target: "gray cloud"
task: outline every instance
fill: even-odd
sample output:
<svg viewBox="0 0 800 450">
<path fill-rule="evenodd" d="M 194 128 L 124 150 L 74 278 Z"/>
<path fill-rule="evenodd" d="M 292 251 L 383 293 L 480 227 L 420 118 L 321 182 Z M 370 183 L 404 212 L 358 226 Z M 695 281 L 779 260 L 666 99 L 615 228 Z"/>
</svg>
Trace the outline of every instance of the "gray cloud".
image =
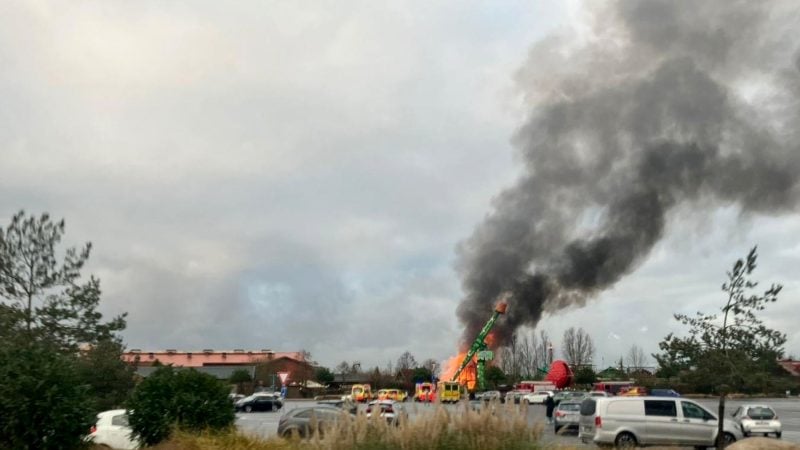
<svg viewBox="0 0 800 450">
<path fill-rule="evenodd" d="M 536 46 L 522 75 L 522 83 L 530 83 L 538 96 L 528 121 L 515 136 L 527 169 L 518 182 L 495 198 L 492 213 L 459 248 L 465 296 L 457 311 L 466 328 L 462 339 L 465 344 L 479 331 L 494 303 L 504 296 L 509 302 L 509 315 L 496 327 L 497 343 L 504 344 L 521 326 L 536 326 L 544 313 L 581 305 L 637 269 L 664 235 L 670 211 L 680 204 L 702 202 L 707 207 L 735 205 L 745 214 L 779 214 L 797 210 L 800 149 L 795 139 L 800 116 L 794 108 L 776 124 L 759 111 L 772 106 L 746 96 L 742 83 L 762 83 L 790 98 L 785 103 L 797 105 L 798 78 L 782 75 L 793 66 L 792 55 L 799 44 L 791 22 L 771 21 L 770 8 L 789 3 L 705 2 L 699 13 L 672 1 L 630 1 L 612 2 L 592 13 L 597 20 L 588 37 L 569 33 Z M 542 62 L 551 54 L 562 54 L 569 74 Z M 764 53 L 774 56 L 768 65 L 761 64 Z M 800 8 L 788 11 L 793 18 L 800 18 Z M 788 136 L 779 126 L 791 123 Z M 552 92 L 541 92 L 541 86 L 552 86 Z"/>
</svg>

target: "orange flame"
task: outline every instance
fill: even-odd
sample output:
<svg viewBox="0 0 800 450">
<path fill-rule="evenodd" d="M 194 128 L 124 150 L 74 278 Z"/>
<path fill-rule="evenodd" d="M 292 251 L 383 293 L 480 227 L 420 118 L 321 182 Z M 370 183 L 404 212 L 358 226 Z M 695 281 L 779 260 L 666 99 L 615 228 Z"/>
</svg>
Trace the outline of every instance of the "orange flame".
<svg viewBox="0 0 800 450">
<path fill-rule="evenodd" d="M 453 377 L 466 356 L 467 352 L 465 351 L 461 351 L 455 356 L 448 358 L 442 365 L 440 380 L 450 381 Z M 462 371 L 457 380 L 460 384 L 465 385 L 470 389 L 474 389 L 476 384 L 476 372 L 475 359 L 473 359 Z"/>
</svg>

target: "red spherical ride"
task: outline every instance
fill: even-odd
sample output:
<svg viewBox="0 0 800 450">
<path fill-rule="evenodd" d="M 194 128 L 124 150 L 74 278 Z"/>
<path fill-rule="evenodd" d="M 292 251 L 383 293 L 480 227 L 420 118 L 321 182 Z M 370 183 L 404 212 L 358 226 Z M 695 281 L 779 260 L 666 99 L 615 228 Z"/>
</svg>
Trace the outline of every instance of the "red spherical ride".
<svg viewBox="0 0 800 450">
<path fill-rule="evenodd" d="M 570 386 L 573 382 L 574 375 L 568 364 L 562 360 L 554 360 L 552 363 L 545 379 L 552 382 L 559 390 Z"/>
</svg>

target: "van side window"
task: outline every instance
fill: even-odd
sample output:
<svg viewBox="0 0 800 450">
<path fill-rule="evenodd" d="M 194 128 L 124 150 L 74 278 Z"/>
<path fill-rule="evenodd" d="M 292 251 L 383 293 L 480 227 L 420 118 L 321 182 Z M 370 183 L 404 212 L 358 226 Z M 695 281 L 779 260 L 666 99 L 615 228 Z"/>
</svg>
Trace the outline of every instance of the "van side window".
<svg viewBox="0 0 800 450">
<path fill-rule="evenodd" d="M 677 417 L 677 411 L 676 406 L 674 401 L 654 400 L 645 400 L 645 414 L 649 416 L 660 416 Z"/>
<path fill-rule="evenodd" d="M 712 416 L 706 411 L 704 409 L 693 403 L 682 401 L 681 403 L 683 414 L 685 418 L 695 419 L 710 420 L 715 420 L 715 417 Z"/>
<path fill-rule="evenodd" d="M 111 422 L 112 425 L 117 426 L 121 426 L 125 427 L 129 426 L 129 423 L 127 414 L 119 414 L 121 415 L 116 415 L 112 417 Z"/>
</svg>

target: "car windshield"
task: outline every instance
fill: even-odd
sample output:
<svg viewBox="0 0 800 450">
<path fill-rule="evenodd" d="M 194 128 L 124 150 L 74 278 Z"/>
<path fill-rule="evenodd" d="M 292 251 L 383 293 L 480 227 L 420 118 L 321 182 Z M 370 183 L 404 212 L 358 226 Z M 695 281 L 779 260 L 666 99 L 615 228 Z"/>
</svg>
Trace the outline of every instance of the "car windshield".
<svg viewBox="0 0 800 450">
<path fill-rule="evenodd" d="M 576 403 L 561 403 L 558 408 L 559 410 L 564 411 L 580 411 L 581 407 L 580 404 Z"/>
<path fill-rule="evenodd" d="M 754 407 L 748 408 L 747 415 L 750 418 L 756 420 L 769 420 L 775 418 L 775 413 L 771 408 L 758 406 L 759 407 Z"/>
</svg>

